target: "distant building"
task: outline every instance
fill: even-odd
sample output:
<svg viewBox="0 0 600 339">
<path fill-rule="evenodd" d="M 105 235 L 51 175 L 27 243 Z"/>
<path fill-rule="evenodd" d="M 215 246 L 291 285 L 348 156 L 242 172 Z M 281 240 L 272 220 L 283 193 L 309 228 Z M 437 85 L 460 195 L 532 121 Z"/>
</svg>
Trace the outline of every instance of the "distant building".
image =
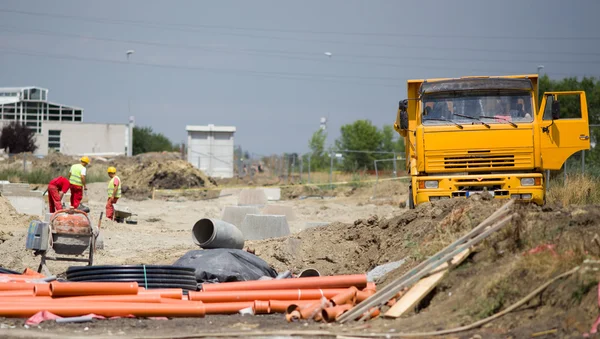
<svg viewBox="0 0 600 339">
<path fill-rule="evenodd" d="M 188 162 L 208 175 L 213 177 L 230 178 L 234 176 L 234 135 L 236 128 L 232 126 L 215 126 L 211 124 L 206 126 L 186 126 L 188 138 L 187 143 L 187 156 Z"/>
<path fill-rule="evenodd" d="M 36 130 L 36 144 L 38 148 L 34 154 L 39 155 L 46 155 L 50 152 L 55 151 L 69 155 L 100 155 L 104 154 L 108 155 L 127 154 L 127 149 L 131 141 L 130 135 L 132 124 L 83 123 L 83 109 L 51 102 L 48 99 L 48 89 L 36 87 L 17 87 L 15 88 L 0 88 L 0 127 L 14 121 L 23 122 L 30 128 Z"/>
</svg>

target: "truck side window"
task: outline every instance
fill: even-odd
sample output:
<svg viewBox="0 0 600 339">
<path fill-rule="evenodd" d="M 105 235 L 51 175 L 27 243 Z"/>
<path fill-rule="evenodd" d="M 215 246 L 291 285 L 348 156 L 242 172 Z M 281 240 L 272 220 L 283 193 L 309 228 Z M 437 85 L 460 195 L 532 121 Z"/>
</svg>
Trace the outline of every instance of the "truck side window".
<svg viewBox="0 0 600 339">
<path fill-rule="evenodd" d="M 581 108 L 580 99 L 579 95 L 559 95 L 558 100 L 560 101 L 561 113 L 560 120 L 569 119 L 581 119 Z M 552 120 L 552 104 L 554 101 L 554 96 L 548 94 L 544 111 L 543 120 Z"/>
</svg>

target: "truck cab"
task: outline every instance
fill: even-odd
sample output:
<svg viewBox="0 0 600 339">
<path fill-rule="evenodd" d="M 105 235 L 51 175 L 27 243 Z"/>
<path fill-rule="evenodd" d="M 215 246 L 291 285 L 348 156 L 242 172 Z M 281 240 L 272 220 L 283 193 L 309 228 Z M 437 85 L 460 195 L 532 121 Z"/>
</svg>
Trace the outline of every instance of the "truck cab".
<svg viewBox="0 0 600 339">
<path fill-rule="evenodd" d="M 468 197 L 474 194 L 486 192 L 498 199 L 516 199 L 533 202 L 540 205 L 545 203 L 546 180 L 544 170 L 559 170 L 567 158 L 576 152 L 590 148 L 587 102 L 584 91 L 556 92 L 544 93 L 542 103 L 537 105 L 537 74 L 494 77 L 469 77 L 446 79 L 408 80 L 408 98 L 400 102 L 394 127 L 405 140 L 406 158 L 406 168 L 411 177 L 408 201 L 409 208 L 425 202 L 456 197 Z"/>
</svg>

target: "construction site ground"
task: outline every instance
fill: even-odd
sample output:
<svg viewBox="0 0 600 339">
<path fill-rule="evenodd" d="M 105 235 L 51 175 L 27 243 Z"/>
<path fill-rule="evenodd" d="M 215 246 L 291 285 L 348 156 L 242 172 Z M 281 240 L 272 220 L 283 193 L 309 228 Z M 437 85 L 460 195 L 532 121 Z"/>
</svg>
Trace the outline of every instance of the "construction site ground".
<svg viewBox="0 0 600 339">
<path fill-rule="evenodd" d="M 464 263 L 453 270 L 417 309 L 398 319 L 377 318 L 366 323 L 326 324 L 309 321 L 287 323 L 282 315 L 243 316 L 239 315 L 165 320 L 135 319 L 102 320 L 80 324 L 57 324 L 50 321 L 26 329 L 23 319 L 0 319 L 0 336 L 57 338 L 78 337 L 191 337 L 209 333 L 272 332 L 292 334 L 299 331 L 327 331 L 351 337 L 373 333 L 395 335 L 399 333 L 433 331 L 467 325 L 503 310 L 551 278 L 576 266 L 582 267 L 577 273 L 550 286 L 546 291 L 518 310 L 476 329 L 445 336 L 449 338 L 528 338 L 538 332 L 557 330 L 541 337 L 578 338 L 589 330 L 599 313 L 598 292 L 600 245 L 600 206 L 550 206 L 519 205 L 515 207 L 516 220 L 478 246 Z M 405 259 L 404 264 L 376 282 L 381 288 L 471 229 L 501 206 L 502 202 L 477 195 L 469 199 L 455 199 L 420 205 L 415 211 L 401 207 L 406 199 L 406 185 L 400 181 L 389 181 L 379 185 L 378 194 L 382 199 L 372 200 L 373 187 L 338 187 L 330 197 L 299 199 L 308 189 L 298 187 L 284 191 L 283 197 L 291 198 L 276 203 L 293 207 L 298 219 L 290 222 L 292 236 L 246 243 L 278 271 L 290 269 L 296 272 L 306 268 L 316 268 L 322 275 L 365 273 L 380 264 Z M 95 264 L 171 264 L 189 250 L 197 249 L 192 240 L 191 227 L 200 218 L 220 218 L 223 206 L 237 205 L 237 197 L 232 195 L 215 199 L 201 200 L 178 196 L 153 200 L 123 198 L 119 203 L 134 212 L 138 223 L 134 225 L 103 220 L 101 226 L 105 243 L 104 249 L 96 252 Z M 16 213 L 5 198 L 0 197 L 0 267 L 21 271 L 27 267 L 36 269 L 40 259 L 24 248 L 28 222 L 35 218 Z M 105 206 L 106 183 L 89 184 L 88 206 L 96 223 Z M 56 274 L 64 272 L 69 263 L 50 262 L 50 270 Z M 308 227 L 306 223 L 331 222 L 328 226 Z M 319 332 L 310 332 L 303 337 L 320 337 Z"/>
</svg>

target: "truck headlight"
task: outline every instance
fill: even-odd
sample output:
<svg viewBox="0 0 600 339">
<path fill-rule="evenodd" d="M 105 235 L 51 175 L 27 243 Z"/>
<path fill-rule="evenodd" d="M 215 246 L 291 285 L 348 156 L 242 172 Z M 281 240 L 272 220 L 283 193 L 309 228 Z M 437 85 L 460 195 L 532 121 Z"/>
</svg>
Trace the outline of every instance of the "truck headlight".
<svg viewBox="0 0 600 339">
<path fill-rule="evenodd" d="M 424 182 L 424 187 L 427 189 L 437 189 L 439 186 L 439 182 L 436 180 L 428 180 Z"/>
<path fill-rule="evenodd" d="M 533 178 L 521 178 L 520 180 L 521 186 L 534 186 L 535 184 L 535 179 Z"/>
</svg>

